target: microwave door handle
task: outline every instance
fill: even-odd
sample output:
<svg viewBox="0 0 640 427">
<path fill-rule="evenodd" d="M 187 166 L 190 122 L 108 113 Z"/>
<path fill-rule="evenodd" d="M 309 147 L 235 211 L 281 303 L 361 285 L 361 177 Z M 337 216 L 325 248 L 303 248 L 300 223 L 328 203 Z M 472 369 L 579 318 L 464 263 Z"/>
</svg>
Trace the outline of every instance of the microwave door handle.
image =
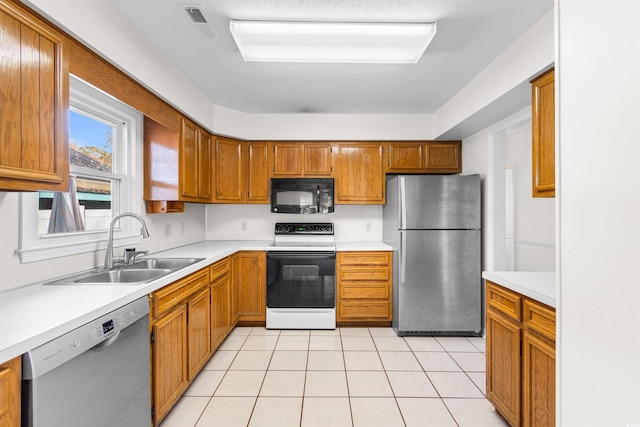
<svg viewBox="0 0 640 427">
<path fill-rule="evenodd" d="M 317 208 L 316 212 L 319 213 L 320 213 L 320 186 L 317 186 L 317 191 L 316 189 L 317 197 Z"/>
</svg>

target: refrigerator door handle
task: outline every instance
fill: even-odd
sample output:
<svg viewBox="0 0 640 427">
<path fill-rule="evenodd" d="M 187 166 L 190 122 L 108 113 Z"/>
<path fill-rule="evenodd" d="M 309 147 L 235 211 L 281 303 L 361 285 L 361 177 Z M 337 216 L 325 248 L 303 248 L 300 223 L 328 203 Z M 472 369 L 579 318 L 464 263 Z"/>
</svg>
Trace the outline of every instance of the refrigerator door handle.
<svg viewBox="0 0 640 427">
<path fill-rule="evenodd" d="M 406 239 L 403 232 L 400 232 L 400 250 L 398 254 L 400 267 L 399 276 L 399 282 L 404 283 L 406 279 Z"/>
<path fill-rule="evenodd" d="M 400 204 L 400 223 L 399 228 L 404 230 L 406 227 L 406 222 L 407 218 L 406 217 L 407 213 L 406 204 L 405 178 L 405 177 L 400 175 L 399 179 L 400 187 L 400 198 L 399 196 Z"/>
</svg>

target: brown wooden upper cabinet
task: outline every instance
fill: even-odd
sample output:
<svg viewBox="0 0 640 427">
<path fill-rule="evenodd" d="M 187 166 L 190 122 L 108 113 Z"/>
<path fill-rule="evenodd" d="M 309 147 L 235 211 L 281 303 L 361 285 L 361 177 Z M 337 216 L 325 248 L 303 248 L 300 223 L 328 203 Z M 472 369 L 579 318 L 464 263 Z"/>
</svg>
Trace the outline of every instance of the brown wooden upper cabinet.
<svg viewBox="0 0 640 427">
<path fill-rule="evenodd" d="M 269 142 L 270 152 L 273 156 L 271 160 L 273 177 L 299 177 L 310 176 L 327 177 L 332 176 L 331 149 L 331 143 L 299 142 Z"/>
<path fill-rule="evenodd" d="M 269 195 L 268 143 L 264 142 L 251 142 L 241 141 L 229 138 L 216 137 L 214 153 L 215 164 L 214 169 L 214 191 L 213 202 L 218 203 L 269 203 Z"/>
<path fill-rule="evenodd" d="M 383 142 L 345 142 L 335 144 L 333 150 L 335 157 L 335 168 L 334 172 L 335 180 L 335 200 L 337 204 L 385 204 L 385 177 L 383 163 Z"/>
<path fill-rule="evenodd" d="M 439 141 L 411 142 L 390 142 L 385 144 L 386 166 L 386 172 L 393 173 L 438 173 L 442 174 L 451 173 L 457 173 L 461 172 L 461 141 Z"/>
<path fill-rule="evenodd" d="M 43 190 L 64 191 L 68 190 L 69 156 L 68 133 L 69 82 L 69 60 L 63 41 L 63 35 L 32 14 L 9 2 L 0 2 L 0 49 L 2 53 L 0 64 L 0 94 L 3 123 L 0 127 L 0 190 L 31 191 Z"/>
<path fill-rule="evenodd" d="M 191 121 L 183 118 L 181 122 L 180 143 L 179 157 L 180 157 L 180 182 L 181 200 L 193 202 L 212 202 L 212 138 L 210 134 Z"/>
<path fill-rule="evenodd" d="M 555 197 L 555 117 L 554 70 L 552 69 L 532 80 L 532 188 L 533 197 Z"/>
</svg>

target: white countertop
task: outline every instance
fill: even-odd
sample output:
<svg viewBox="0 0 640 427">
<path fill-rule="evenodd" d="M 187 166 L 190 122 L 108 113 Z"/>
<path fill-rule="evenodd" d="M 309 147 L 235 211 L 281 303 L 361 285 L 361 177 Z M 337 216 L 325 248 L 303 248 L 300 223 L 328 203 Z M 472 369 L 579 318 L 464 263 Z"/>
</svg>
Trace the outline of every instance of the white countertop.
<svg viewBox="0 0 640 427">
<path fill-rule="evenodd" d="M 151 257 L 204 258 L 202 261 L 143 285 L 43 285 L 42 282 L 6 291 L 0 293 L 0 363 L 7 361 L 135 300 L 238 251 L 245 250 L 265 250 L 272 241 L 217 241 L 209 240 L 147 255 Z M 337 251 L 358 251 L 392 250 L 389 245 L 376 241 L 348 242 L 336 242 Z"/>
<path fill-rule="evenodd" d="M 482 273 L 482 277 L 490 281 L 554 308 L 556 307 L 556 271 L 486 271 Z"/>
<path fill-rule="evenodd" d="M 336 241 L 335 243 L 337 251 L 341 251 L 345 252 L 348 251 L 391 251 L 394 249 L 389 245 L 380 241 Z"/>
</svg>

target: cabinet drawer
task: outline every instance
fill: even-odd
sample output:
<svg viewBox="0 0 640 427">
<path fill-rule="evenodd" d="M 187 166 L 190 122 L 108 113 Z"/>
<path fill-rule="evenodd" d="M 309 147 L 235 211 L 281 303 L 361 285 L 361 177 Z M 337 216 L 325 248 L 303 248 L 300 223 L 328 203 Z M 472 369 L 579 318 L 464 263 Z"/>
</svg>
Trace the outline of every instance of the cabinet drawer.
<svg viewBox="0 0 640 427">
<path fill-rule="evenodd" d="M 486 296 L 487 305 L 517 321 L 521 321 L 522 307 L 522 296 L 492 283 L 492 282 L 487 281 Z"/>
<path fill-rule="evenodd" d="M 390 270 L 388 267 L 380 266 L 340 266 L 338 275 L 341 281 L 390 281 Z"/>
<path fill-rule="evenodd" d="M 390 289 L 387 283 L 381 284 L 361 282 L 349 283 L 342 282 L 340 285 L 340 298 L 347 299 L 387 299 L 391 296 L 389 294 Z"/>
<path fill-rule="evenodd" d="M 525 298 L 523 306 L 523 320 L 526 327 L 533 329 L 542 334 L 555 341 L 556 333 L 556 317 L 555 310 L 543 304 Z"/>
<path fill-rule="evenodd" d="M 230 269 L 230 262 L 228 257 L 213 264 L 209 268 L 209 280 L 212 282 L 216 280 L 220 277 L 229 273 Z"/>
<path fill-rule="evenodd" d="M 152 309 L 153 316 L 156 317 L 171 309 L 176 305 L 209 284 L 208 269 L 206 268 L 177 281 L 155 292 L 151 295 Z"/>
<path fill-rule="evenodd" d="M 338 265 L 364 265 L 368 266 L 373 265 L 389 265 L 391 262 L 391 252 L 342 252 L 338 254 Z"/>
<path fill-rule="evenodd" d="M 391 320 L 391 309 L 388 301 L 374 300 L 344 300 L 339 302 L 338 309 L 338 320 L 345 320 L 368 319 L 377 320 Z"/>
</svg>

